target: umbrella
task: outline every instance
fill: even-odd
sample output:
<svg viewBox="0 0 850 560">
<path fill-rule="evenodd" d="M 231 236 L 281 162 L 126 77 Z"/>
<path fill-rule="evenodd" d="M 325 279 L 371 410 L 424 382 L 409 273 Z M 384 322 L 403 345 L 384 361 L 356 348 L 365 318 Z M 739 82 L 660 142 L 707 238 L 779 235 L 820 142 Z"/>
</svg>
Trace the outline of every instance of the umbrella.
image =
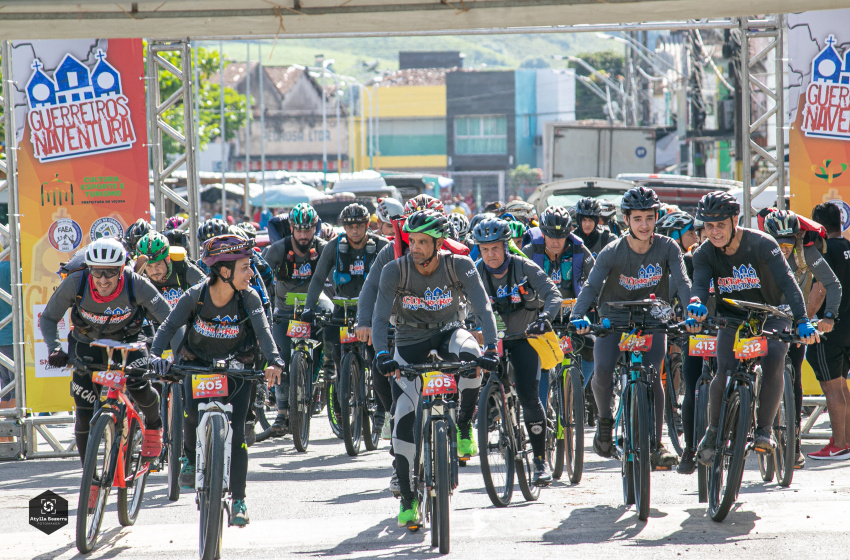
<svg viewBox="0 0 850 560">
<path fill-rule="evenodd" d="M 299 203 L 311 201 L 325 196 L 322 192 L 312 187 L 298 183 L 293 184 L 283 184 L 267 186 L 265 192 L 265 198 L 266 206 L 272 208 L 293 207 Z M 263 205 L 263 195 L 259 194 L 252 197 L 250 201 L 252 205 L 258 207 Z"/>
</svg>

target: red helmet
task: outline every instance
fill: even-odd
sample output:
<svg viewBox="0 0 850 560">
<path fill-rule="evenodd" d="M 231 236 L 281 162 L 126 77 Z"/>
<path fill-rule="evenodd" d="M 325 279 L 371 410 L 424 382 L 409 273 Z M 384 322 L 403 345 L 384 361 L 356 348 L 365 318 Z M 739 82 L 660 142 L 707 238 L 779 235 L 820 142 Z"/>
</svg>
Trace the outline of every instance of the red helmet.
<svg viewBox="0 0 850 560">
<path fill-rule="evenodd" d="M 203 246 L 202 260 L 209 268 L 220 262 L 231 262 L 250 257 L 253 253 L 254 239 L 247 239 L 234 235 L 227 234 L 214 237 L 206 241 Z"/>
<path fill-rule="evenodd" d="M 415 212 L 428 209 L 438 211 L 436 212 L 444 213 L 444 205 L 440 200 L 426 194 L 421 194 L 408 200 L 404 207 L 404 212 L 405 216 L 409 216 Z"/>
</svg>

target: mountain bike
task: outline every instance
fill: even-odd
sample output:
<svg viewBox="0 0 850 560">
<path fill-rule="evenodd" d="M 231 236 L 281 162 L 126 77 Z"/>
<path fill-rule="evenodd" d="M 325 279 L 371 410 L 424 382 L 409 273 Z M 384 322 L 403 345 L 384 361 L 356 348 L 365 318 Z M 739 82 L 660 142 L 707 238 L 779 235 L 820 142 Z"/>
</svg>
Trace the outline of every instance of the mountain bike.
<svg viewBox="0 0 850 560">
<path fill-rule="evenodd" d="M 709 318 L 702 334 L 690 335 L 688 355 L 703 357 L 702 372 L 697 382 L 695 391 L 694 428 L 693 440 L 695 445 L 699 443 L 708 426 L 709 418 L 710 386 L 716 370 L 716 332 L 717 328 Z M 705 504 L 708 500 L 708 468 L 697 461 L 698 501 Z"/>
<path fill-rule="evenodd" d="M 678 336 L 676 340 L 668 341 L 668 350 L 663 361 L 662 372 L 662 382 L 664 390 L 664 415 L 668 437 L 677 455 L 681 456 L 684 450 L 684 434 L 682 422 L 682 404 L 684 396 L 684 378 L 682 372 L 683 365 L 682 348 L 687 338 Z"/>
<path fill-rule="evenodd" d="M 210 399 L 198 405 L 199 420 L 196 432 L 197 436 L 195 470 L 196 503 L 200 512 L 199 545 L 199 555 L 202 560 L 212 560 L 220 557 L 225 510 L 230 511 L 229 499 L 232 434 L 230 422 L 233 406 L 227 402 L 229 376 L 247 383 L 264 379 L 263 371 L 244 369 L 242 364 L 234 360 L 217 360 L 209 367 L 173 363 L 169 374 L 184 377 L 191 376 L 193 399 Z"/>
<path fill-rule="evenodd" d="M 783 372 L 784 382 L 784 387 L 780 402 L 780 406 L 773 427 L 774 436 L 777 446 L 771 454 L 758 454 L 759 467 L 762 478 L 765 482 L 772 482 L 775 476 L 780 486 L 789 487 L 793 479 L 794 464 L 796 457 L 796 442 L 795 405 L 793 383 L 794 376 L 792 362 L 786 354 L 785 367 Z"/>
<path fill-rule="evenodd" d="M 547 450 L 548 460 L 554 478 L 560 479 L 566 466 L 567 475 L 573 484 L 580 482 L 583 472 L 585 409 L 584 398 L 584 384 L 579 353 L 584 342 L 583 337 L 573 336 L 569 333 L 568 311 L 575 303 L 575 299 L 563 301 L 561 314 L 553 323 L 553 328 L 561 341 L 560 345 L 565 357 L 561 364 L 553 370 L 551 378 L 547 414 Z"/>
<path fill-rule="evenodd" d="M 157 470 L 167 470 L 167 496 L 170 501 L 176 501 L 180 495 L 179 474 L 182 465 L 179 460 L 182 454 L 183 444 L 183 401 L 182 386 L 178 383 L 166 383 L 163 387 L 161 398 L 161 416 L 163 420 L 163 449 L 157 464 Z"/>
<path fill-rule="evenodd" d="M 101 388 L 101 398 L 96 401 L 96 410 L 90 423 L 90 434 L 83 463 L 83 472 L 79 495 L 76 526 L 76 546 L 81 553 L 88 553 L 94 548 L 102 523 L 108 497 L 112 487 L 118 488 L 117 505 L 119 522 L 123 526 L 132 526 L 138 517 L 151 464 L 140 455 L 145 431 L 143 420 L 124 391 L 128 374 L 138 374 L 143 380 L 154 377 L 145 370 L 126 367 L 129 352 L 147 350 L 145 342 L 126 343 L 100 338 L 90 343 L 92 346 L 105 348 L 107 357 L 106 364 L 93 364 L 87 360 L 77 360 L 74 365 L 79 370 L 91 374 L 93 383 Z M 121 354 L 121 368 L 114 368 L 113 355 L 117 349 Z"/>
</svg>

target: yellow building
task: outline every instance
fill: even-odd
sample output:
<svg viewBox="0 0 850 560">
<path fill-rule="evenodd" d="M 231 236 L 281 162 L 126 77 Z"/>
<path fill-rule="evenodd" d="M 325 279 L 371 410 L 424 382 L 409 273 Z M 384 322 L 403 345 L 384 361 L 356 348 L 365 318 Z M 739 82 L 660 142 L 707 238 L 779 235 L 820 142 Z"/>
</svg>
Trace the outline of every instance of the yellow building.
<svg viewBox="0 0 850 560">
<path fill-rule="evenodd" d="M 371 167 L 376 170 L 445 172 L 447 167 L 446 142 L 446 100 L 445 71 L 441 69 L 409 69 L 398 71 L 384 77 L 378 85 L 369 88 L 373 111 L 369 110 L 370 94 L 364 94 L 366 107 L 362 114 L 354 117 L 354 129 L 350 138 L 351 143 L 350 154 L 355 170 L 369 169 L 371 152 Z M 370 130 L 374 134 L 370 143 Z M 374 145 L 374 149 L 370 151 L 370 145 Z"/>
</svg>

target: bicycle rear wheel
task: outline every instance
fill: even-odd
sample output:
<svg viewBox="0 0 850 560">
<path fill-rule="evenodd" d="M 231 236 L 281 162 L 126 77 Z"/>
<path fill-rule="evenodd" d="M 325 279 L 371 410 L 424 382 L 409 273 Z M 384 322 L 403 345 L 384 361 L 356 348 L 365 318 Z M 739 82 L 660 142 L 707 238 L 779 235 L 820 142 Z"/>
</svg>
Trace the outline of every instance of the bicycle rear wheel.
<svg viewBox="0 0 850 560">
<path fill-rule="evenodd" d="M 709 404 L 709 383 L 699 383 L 695 401 L 696 408 L 694 416 L 694 444 L 697 445 L 705 433 L 708 424 Z M 708 485 L 707 481 L 709 468 L 697 462 L 698 499 L 700 503 L 707 503 Z"/>
<path fill-rule="evenodd" d="M 630 421 L 631 425 L 632 465 L 632 474 L 634 478 L 634 485 L 635 503 L 638 517 L 642 522 L 648 518 L 650 507 L 650 474 L 651 470 L 650 457 L 650 430 L 654 430 L 654 425 L 649 416 L 648 390 L 643 383 L 636 383 L 631 393 Z"/>
<path fill-rule="evenodd" d="M 747 441 L 751 421 L 750 416 L 751 394 L 748 388 L 738 386 L 731 394 L 726 405 L 726 412 L 721 421 L 717 436 L 720 448 L 715 455 L 709 476 L 708 511 L 711 518 L 718 522 L 723 521 L 737 498 L 744 470 Z"/>
<path fill-rule="evenodd" d="M 219 558 L 224 518 L 223 497 L 223 490 L 225 427 L 224 416 L 215 413 L 207 424 L 207 430 L 203 436 L 206 442 L 204 476 L 203 488 L 199 491 L 200 517 L 199 552 L 201 560 L 213 560 Z"/>
<path fill-rule="evenodd" d="M 299 350 L 292 354 L 292 358 L 290 366 L 290 384 L 289 388 L 290 424 L 294 445 L 297 451 L 306 452 L 309 445 L 310 422 L 312 410 L 311 372 L 308 359 L 303 351 Z"/>
<path fill-rule="evenodd" d="M 328 419 L 332 432 L 338 439 L 344 439 L 342 427 L 339 399 L 339 382 L 335 380 L 328 380 L 324 383 L 327 389 L 324 394 L 326 402 L 325 406 Z"/>
<path fill-rule="evenodd" d="M 565 433 L 563 406 L 563 391 L 561 378 L 563 366 L 559 366 L 555 377 L 550 384 L 547 412 L 547 458 L 554 479 L 560 479 L 563 473 L 565 464 Z"/>
<path fill-rule="evenodd" d="M 566 465 L 568 476 L 573 484 L 580 482 L 583 472 L 584 442 L 585 410 L 584 395 L 581 370 L 573 366 L 568 373 L 564 387 L 564 434 Z"/>
<path fill-rule="evenodd" d="M 773 454 L 778 484 L 784 487 L 789 487 L 793 479 L 794 465 L 796 458 L 796 414 L 794 392 L 793 369 L 790 359 L 786 358 L 784 377 L 784 388 L 777 417 L 773 428 L 776 441 L 776 448 Z"/>
<path fill-rule="evenodd" d="M 514 485 L 515 453 L 509 432 L 508 422 L 510 422 L 505 409 L 500 382 L 492 377 L 480 394 L 478 408 L 478 439 L 480 463 L 486 491 L 495 507 L 506 507 L 511 501 Z"/>
<path fill-rule="evenodd" d="M 347 352 L 341 363 L 338 401 L 340 405 L 340 420 L 346 452 L 349 456 L 357 456 L 360 452 L 364 412 L 361 405 L 363 401 L 362 384 L 362 374 L 358 355 L 353 352 Z"/>
<path fill-rule="evenodd" d="M 386 418 L 386 413 L 382 416 L 378 416 L 378 398 L 374 390 L 372 383 L 372 373 L 371 368 L 368 364 L 364 364 L 361 386 L 364 394 L 362 411 L 363 419 L 364 444 L 367 451 L 372 451 L 377 450 L 380 444 L 383 422 Z"/>
<path fill-rule="evenodd" d="M 112 450 L 115 440 L 115 426 L 111 415 L 105 414 L 100 416 L 91 431 L 86 450 L 78 502 L 76 526 L 76 546 L 81 553 L 88 553 L 93 549 L 101 526 L 112 481 L 109 477 L 113 462 Z"/>
<path fill-rule="evenodd" d="M 143 437 L 142 429 L 137 420 L 133 420 L 129 428 L 126 451 L 124 459 L 124 470 L 125 488 L 117 488 L 117 508 L 119 521 L 122 526 L 132 526 L 138 517 L 144 493 L 148 470 L 141 456 L 141 449 Z M 141 470 L 145 471 L 138 474 Z"/>
<path fill-rule="evenodd" d="M 450 475 L 449 448 L 446 422 L 438 419 L 433 425 L 434 435 L 434 468 L 436 492 L 435 508 L 437 512 L 439 550 L 441 554 L 448 554 L 450 550 L 450 494 L 452 487 L 452 483 Z"/>
<path fill-rule="evenodd" d="M 516 454 L 515 463 L 515 467 L 517 475 L 517 482 L 522 494 L 526 501 L 535 501 L 539 498 L 541 489 L 539 486 L 532 484 L 534 469 L 533 456 L 527 436 L 524 432 L 525 428 L 521 416 L 521 409 L 514 396 L 512 409 L 514 416 L 514 430 L 516 445 L 521 447 Z"/>
<path fill-rule="evenodd" d="M 621 477 L 622 483 L 624 504 L 627 506 L 635 504 L 635 490 L 634 486 L 635 478 L 633 474 L 634 468 L 634 464 L 631 457 L 630 447 L 633 445 L 631 441 L 632 425 L 632 421 L 630 412 L 632 405 L 631 400 L 626 397 L 631 389 L 625 388 L 621 396 L 621 406 L 617 428 L 614 434 L 614 440 L 622 439 L 622 446 L 619 452 L 621 461 Z"/>
<path fill-rule="evenodd" d="M 179 460 L 183 451 L 183 408 L 182 385 L 178 383 L 169 383 L 168 388 L 167 414 L 164 418 L 167 424 L 168 437 L 165 442 L 168 466 L 167 474 L 168 478 L 167 496 L 170 501 L 177 501 L 180 494 L 179 473 L 182 466 Z"/>
<path fill-rule="evenodd" d="M 681 409 L 684 396 L 684 381 L 682 375 L 682 353 L 675 353 L 666 357 L 664 363 L 666 375 L 664 381 L 664 397 L 665 409 L 664 414 L 669 438 L 677 454 L 681 456 L 684 450 L 684 435 L 681 414 Z"/>
</svg>

